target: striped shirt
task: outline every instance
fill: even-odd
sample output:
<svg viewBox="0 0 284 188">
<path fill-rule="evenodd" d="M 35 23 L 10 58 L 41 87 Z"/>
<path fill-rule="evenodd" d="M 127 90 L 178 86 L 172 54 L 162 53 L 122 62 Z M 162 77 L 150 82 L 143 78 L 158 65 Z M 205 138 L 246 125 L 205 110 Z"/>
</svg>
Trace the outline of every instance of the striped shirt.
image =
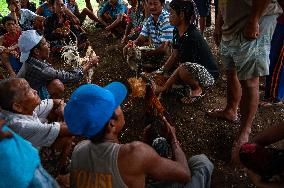
<svg viewBox="0 0 284 188">
<path fill-rule="evenodd" d="M 163 43 L 168 41 L 171 42 L 173 38 L 173 31 L 174 27 L 170 25 L 169 18 L 169 14 L 166 10 L 162 10 L 161 14 L 159 15 L 157 23 L 155 24 L 154 20 L 153 15 L 150 16 L 144 24 L 142 30 L 140 34 L 146 37 L 152 38 L 151 39 L 152 43 L 156 49 L 157 48 L 160 47 L 162 44 Z"/>
</svg>

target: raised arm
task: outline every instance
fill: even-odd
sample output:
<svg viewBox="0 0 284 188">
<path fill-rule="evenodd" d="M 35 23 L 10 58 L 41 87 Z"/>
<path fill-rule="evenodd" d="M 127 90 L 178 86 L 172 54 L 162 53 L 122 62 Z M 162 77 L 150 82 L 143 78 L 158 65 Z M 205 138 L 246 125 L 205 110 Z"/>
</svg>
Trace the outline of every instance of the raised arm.
<svg viewBox="0 0 284 188">
<path fill-rule="evenodd" d="M 176 155 L 185 155 L 180 148 L 180 146 L 174 146 L 174 150 L 176 158 L 175 160 L 171 160 L 166 158 L 160 157 L 154 149 L 150 146 L 144 143 L 140 142 L 133 142 L 128 144 L 123 145 L 119 151 L 118 164 L 119 169 L 124 182 L 130 187 L 134 187 L 140 185 L 144 182 L 145 176 L 149 176 L 154 179 L 157 180 L 173 181 L 183 183 L 190 181 L 190 174 L 188 169 L 188 165 L 184 166 L 184 162 L 178 161 L 179 157 Z M 134 161 L 130 167 L 129 165 L 129 161 Z"/>
</svg>

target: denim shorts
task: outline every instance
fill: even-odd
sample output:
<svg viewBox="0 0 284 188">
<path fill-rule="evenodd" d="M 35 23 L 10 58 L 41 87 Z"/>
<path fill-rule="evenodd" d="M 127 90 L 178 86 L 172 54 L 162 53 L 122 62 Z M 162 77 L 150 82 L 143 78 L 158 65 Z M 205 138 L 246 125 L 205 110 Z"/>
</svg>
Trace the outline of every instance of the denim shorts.
<svg viewBox="0 0 284 188">
<path fill-rule="evenodd" d="M 145 186 L 147 188 L 210 188 L 211 182 L 211 177 L 214 167 L 214 166 L 210 160 L 203 154 L 199 154 L 201 155 L 196 155 L 191 157 L 188 162 L 188 165 L 190 169 L 191 173 L 191 181 L 187 183 L 183 184 L 182 183 L 170 182 L 169 181 L 165 182 L 156 182 L 150 183 Z"/>
<path fill-rule="evenodd" d="M 272 37 L 276 23 L 276 16 L 263 16 L 260 21 L 260 36 L 256 39 L 251 41 L 246 39 L 241 32 L 237 33 L 232 40 L 228 41 L 221 40 L 220 49 L 221 58 L 227 71 L 236 70 L 239 80 L 247 80 L 256 77 L 264 76 L 269 74 L 269 67 L 270 59 L 269 61 L 270 46 Z"/>
</svg>

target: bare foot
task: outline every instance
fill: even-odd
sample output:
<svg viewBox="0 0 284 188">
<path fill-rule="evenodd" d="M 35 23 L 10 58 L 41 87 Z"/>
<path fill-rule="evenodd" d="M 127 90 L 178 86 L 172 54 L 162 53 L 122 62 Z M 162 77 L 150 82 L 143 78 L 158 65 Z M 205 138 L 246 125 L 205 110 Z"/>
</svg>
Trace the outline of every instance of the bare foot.
<svg viewBox="0 0 284 188">
<path fill-rule="evenodd" d="M 229 111 L 227 110 L 217 109 L 215 109 L 206 113 L 211 117 L 227 120 L 227 121 L 235 123 L 238 121 L 237 114 Z"/>
<path fill-rule="evenodd" d="M 195 97 L 203 95 L 202 94 L 202 88 L 200 87 L 194 90 L 191 90 L 190 95 L 190 97 Z"/>
</svg>

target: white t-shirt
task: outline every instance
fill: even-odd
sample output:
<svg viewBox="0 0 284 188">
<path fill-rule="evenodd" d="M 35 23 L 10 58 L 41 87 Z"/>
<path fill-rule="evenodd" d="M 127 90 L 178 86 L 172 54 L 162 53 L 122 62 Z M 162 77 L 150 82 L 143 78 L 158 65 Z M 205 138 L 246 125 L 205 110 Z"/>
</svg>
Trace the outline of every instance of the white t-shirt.
<svg viewBox="0 0 284 188">
<path fill-rule="evenodd" d="M 31 142 L 33 146 L 39 149 L 44 146 L 51 146 L 54 142 L 59 134 L 60 128 L 60 124 L 57 122 L 47 123 L 46 119 L 48 115 L 51 111 L 53 107 L 53 99 L 46 99 L 48 100 L 43 100 L 39 106 L 35 108 L 34 112 L 32 116 L 19 114 L 3 110 L 0 114 L 0 118 L 4 118 L 7 122 L 7 125 L 15 132 L 21 136 L 25 139 Z"/>
</svg>

